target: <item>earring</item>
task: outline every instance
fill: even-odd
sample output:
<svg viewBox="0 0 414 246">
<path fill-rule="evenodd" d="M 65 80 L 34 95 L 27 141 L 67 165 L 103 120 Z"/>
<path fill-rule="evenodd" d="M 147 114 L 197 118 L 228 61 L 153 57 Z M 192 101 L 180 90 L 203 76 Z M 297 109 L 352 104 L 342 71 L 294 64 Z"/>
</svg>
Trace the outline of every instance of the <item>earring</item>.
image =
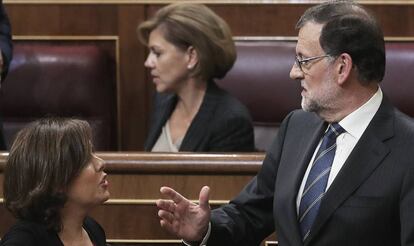
<svg viewBox="0 0 414 246">
<path fill-rule="evenodd" d="M 192 65 L 188 65 L 187 67 L 188 69 L 192 69 L 194 67 Z"/>
</svg>

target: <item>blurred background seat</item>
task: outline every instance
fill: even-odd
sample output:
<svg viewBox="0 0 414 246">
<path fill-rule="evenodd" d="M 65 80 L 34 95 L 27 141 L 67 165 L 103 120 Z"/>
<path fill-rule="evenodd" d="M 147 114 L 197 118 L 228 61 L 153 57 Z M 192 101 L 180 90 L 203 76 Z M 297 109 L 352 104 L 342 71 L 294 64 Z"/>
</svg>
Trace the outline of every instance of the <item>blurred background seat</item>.
<svg viewBox="0 0 414 246">
<path fill-rule="evenodd" d="M 116 98 L 115 61 L 107 54 L 105 50 L 93 44 L 67 41 L 24 41 L 15 41 L 14 55 L 8 76 L 2 85 L 0 99 L 2 123 L 7 147 L 10 147 L 15 135 L 20 129 L 33 120 L 46 116 L 67 117 L 73 117 L 87 120 L 91 125 L 93 130 L 95 149 L 100 150 L 116 150 Z"/>
</svg>

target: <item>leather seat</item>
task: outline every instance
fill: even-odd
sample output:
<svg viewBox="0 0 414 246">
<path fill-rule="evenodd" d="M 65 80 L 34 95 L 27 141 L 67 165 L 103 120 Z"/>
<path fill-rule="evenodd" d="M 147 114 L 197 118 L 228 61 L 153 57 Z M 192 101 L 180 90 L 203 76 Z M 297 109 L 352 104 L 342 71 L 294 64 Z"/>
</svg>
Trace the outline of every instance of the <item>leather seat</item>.
<svg viewBox="0 0 414 246">
<path fill-rule="evenodd" d="M 96 45 L 90 43 L 46 41 L 21 41 L 14 42 L 14 57 L 12 61 L 8 76 L 2 85 L 0 100 L 2 118 L 6 144 L 9 148 L 16 133 L 29 122 L 39 118 L 48 116 L 81 118 L 87 120 L 93 128 L 94 142 L 96 150 L 116 150 L 116 97 L 115 62 L 106 51 Z"/>
</svg>

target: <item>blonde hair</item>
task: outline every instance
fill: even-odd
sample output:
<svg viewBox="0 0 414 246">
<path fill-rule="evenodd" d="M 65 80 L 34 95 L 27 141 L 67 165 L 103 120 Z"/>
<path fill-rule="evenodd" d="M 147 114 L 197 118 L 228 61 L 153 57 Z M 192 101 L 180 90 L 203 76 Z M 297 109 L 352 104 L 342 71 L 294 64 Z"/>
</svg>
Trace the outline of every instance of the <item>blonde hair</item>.
<svg viewBox="0 0 414 246">
<path fill-rule="evenodd" d="M 199 60 L 191 75 L 195 77 L 199 76 L 206 80 L 210 80 L 214 78 L 223 78 L 232 67 L 236 59 L 236 51 L 235 46 L 229 26 L 224 20 L 207 7 L 201 4 L 181 3 L 175 3 L 162 8 L 150 19 L 140 24 L 137 29 L 139 39 L 143 44 L 148 45 L 149 36 L 152 31 L 158 28 L 162 31 L 165 39 L 180 49 L 184 51 L 191 46 L 196 50 Z"/>
</svg>

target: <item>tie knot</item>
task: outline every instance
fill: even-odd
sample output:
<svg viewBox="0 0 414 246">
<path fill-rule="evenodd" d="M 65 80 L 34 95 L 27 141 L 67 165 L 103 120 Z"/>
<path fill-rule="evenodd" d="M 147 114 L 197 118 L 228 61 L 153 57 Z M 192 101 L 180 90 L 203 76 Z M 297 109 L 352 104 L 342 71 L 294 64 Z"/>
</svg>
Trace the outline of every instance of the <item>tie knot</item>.
<svg viewBox="0 0 414 246">
<path fill-rule="evenodd" d="M 339 135 L 345 132 L 345 130 L 337 123 L 331 123 L 329 126 L 329 128 L 326 134 L 326 136 L 332 139 L 336 139 Z"/>
</svg>

